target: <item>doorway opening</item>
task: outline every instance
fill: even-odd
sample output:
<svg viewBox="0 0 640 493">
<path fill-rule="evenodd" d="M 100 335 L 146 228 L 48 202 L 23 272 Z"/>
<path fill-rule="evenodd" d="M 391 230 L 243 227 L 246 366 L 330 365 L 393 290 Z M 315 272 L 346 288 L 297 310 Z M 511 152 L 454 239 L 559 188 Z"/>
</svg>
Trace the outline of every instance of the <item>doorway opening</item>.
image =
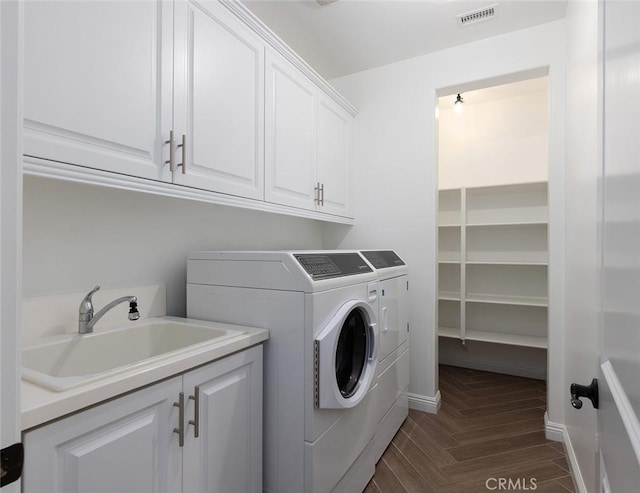
<svg viewBox="0 0 640 493">
<path fill-rule="evenodd" d="M 543 380 L 547 380 L 547 362 L 549 315 L 549 210 L 548 206 L 550 109 L 549 104 L 549 78 L 545 70 L 493 81 L 448 88 L 438 92 L 438 314 L 439 364 Z"/>
</svg>

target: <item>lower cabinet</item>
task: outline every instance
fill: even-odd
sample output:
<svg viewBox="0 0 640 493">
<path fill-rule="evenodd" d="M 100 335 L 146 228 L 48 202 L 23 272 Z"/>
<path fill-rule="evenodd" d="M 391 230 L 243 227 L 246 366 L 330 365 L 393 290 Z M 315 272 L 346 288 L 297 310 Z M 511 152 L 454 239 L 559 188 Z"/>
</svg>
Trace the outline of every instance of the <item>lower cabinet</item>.
<svg viewBox="0 0 640 493">
<path fill-rule="evenodd" d="M 100 493 L 129 492 L 133 493 L 256 492 L 262 491 L 262 346 L 257 346 L 244 351 L 35 429 L 24 433 L 25 457 L 22 493 Z"/>
</svg>

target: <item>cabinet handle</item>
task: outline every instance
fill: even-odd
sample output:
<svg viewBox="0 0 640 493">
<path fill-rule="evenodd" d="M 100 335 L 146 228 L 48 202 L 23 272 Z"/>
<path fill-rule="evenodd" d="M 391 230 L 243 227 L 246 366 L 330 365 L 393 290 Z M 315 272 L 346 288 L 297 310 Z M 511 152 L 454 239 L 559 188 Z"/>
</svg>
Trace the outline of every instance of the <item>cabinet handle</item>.
<svg viewBox="0 0 640 493">
<path fill-rule="evenodd" d="M 320 202 L 320 184 L 318 181 L 316 187 L 314 187 L 315 197 L 314 201 L 316 204 L 317 205 L 321 205 Z"/>
<path fill-rule="evenodd" d="M 324 206 L 324 186 L 323 182 L 320 186 L 320 205 L 323 206 Z"/>
<path fill-rule="evenodd" d="M 181 148 L 182 150 L 182 162 L 177 164 L 175 167 L 182 167 L 182 174 L 186 174 L 186 136 L 184 133 L 182 136 L 182 143 L 176 146 L 176 148 Z"/>
<path fill-rule="evenodd" d="M 174 131 L 170 130 L 169 140 L 164 142 L 165 144 L 169 144 L 169 160 L 164 162 L 166 163 L 164 164 L 169 164 L 170 170 L 172 173 L 175 169 L 175 159 L 174 136 Z"/>
<path fill-rule="evenodd" d="M 184 426 L 184 392 L 180 392 L 179 397 L 179 401 L 173 403 L 173 406 L 179 408 L 179 423 L 178 428 L 174 428 L 173 432 L 179 434 L 179 446 L 182 447 L 184 446 L 184 437 L 185 433 Z"/>
<path fill-rule="evenodd" d="M 194 426 L 194 437 L 197 438 L 199 437 L 199 417 L 200 411 L 199 407 L 200 403 L 200 390 L 199 386 L 195 386 L 195 395 L 189 395 L 189 399 L 194 401 L 194 420 L 189 420 L 188 423 Z"/>
</svg>

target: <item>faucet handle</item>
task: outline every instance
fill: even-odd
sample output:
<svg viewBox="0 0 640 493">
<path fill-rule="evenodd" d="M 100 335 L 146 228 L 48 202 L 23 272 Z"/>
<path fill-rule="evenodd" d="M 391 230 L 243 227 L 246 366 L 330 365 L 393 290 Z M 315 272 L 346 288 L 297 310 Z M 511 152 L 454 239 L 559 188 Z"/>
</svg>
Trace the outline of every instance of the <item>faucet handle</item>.
<svg viewBox="0 0 640 493">
<path fill-rule="evenodd" d="M 93 309 L 92 298 L 93 294 L 99 290 L 101 286 L 97 285 L 83 298 L 80 304 L 79 311 L 80 315 L 90 314 L 90 317 L 86 320 L 90 320 L 91 316 L 93 316 Z"/>
<path fill-rule="evenodd" d="M 87 300 L 90 302 L 91 302 L 92 295 L 99 290 L 100 290 L 101 287 L 98 285 L 96 285 L 85 297 L 82 301 Z"/>
</svg>

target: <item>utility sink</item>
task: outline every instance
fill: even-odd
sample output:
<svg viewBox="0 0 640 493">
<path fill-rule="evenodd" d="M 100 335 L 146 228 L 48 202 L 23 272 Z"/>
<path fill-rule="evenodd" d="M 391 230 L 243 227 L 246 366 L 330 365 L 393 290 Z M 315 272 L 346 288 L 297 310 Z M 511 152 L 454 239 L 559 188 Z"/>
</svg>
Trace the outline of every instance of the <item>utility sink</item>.
<svg viewBox="0 0 640 493">
<path fill-rule="evenodd" d="M 150 318 L 143 321 L 131 323 L 121 328 L 96 332 L 89 334 L 71 334 L 64 336 L 59 336 L 48 342 L 22 349 L 22 376 L 24 380 L 54 391 L 62 391 L 127 372 L 149 368 L 169 358 L 175 358 L 188 355 L 195 350 L 214 345 L 224 344 L 227 340 L 244 335 L 244 331 L 218 328 L 207 322 L 200 324 L 192 320 L 183 322 L 178 319 L 162 318 Z"/>
</svg>

